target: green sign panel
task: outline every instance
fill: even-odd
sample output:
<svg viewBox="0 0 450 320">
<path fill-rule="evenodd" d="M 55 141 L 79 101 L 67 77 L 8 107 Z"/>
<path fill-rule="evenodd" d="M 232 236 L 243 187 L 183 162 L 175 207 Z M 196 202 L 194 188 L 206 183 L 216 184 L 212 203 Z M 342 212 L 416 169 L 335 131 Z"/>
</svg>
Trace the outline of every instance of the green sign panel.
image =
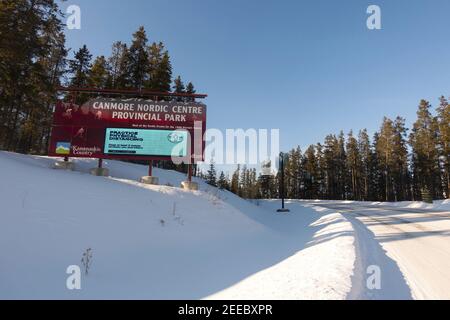
<svg viewBox="0 0 450 320">
<path fill-rule="evenodd" d="M 156 156 L 179 157 L 185 157 L 187 154 L 188 131 L 162 130 L 133 129 L 115 128 L 106 128 L 106 134 L 104 152 L 105 154 L 114 155 Z"/>
</svg>

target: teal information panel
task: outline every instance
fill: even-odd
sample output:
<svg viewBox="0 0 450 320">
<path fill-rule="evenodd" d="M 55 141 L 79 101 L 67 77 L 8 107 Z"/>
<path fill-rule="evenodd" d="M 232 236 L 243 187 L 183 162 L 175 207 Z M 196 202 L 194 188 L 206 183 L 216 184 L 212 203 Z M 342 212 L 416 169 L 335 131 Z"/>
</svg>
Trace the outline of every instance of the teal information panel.
<svg viewBox="0 0 450 320">
<path fill-rule="evenodd" d="M 160 130 L 135 129 L 113 128 L 107 128 L 106 133 L 104 149 L 105 154 L 121 155 L 152 156 L 185 157 L 187 154 L 188 131 Z"/>
</svg>

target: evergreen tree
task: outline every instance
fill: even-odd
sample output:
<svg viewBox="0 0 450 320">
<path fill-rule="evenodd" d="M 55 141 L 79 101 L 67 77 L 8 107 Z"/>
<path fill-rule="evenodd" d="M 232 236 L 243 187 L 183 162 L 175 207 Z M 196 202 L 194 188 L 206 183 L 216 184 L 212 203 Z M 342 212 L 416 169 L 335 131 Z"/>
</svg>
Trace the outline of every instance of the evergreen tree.
<svg viewBox="0 0 450 320">
<path fill-rule="evenodd" d="M 88 81 L 87 81 L 89 86 L 101 89 L 108 87 L 109 82 L 111 78 L 108 69 L 107 62 L 104 56 L 98 56 L 94 61 L 88 75 Z"/>
<path fill-rule="evenodd" d="M 69 71 L 72 76 L 70 83 L 71 86 L 76 87 L 86 87 L 88 84 L 89 73 L 91 68 L 91 62 L 92 56 L 89 51 L 86 45 L 83 45 L 75 54 L 73 59 L 69 61 Z"/>
<path fill-rule="evenodd" d="M 232 190 L 229 190 L 233 193 L 238 195 L 240 192 L 240 188 L 239 184 L 240 178 L 240 166 L 238 165 L 232 176 L 230 188 Z"/>
<path fill-rule="evenodd" d="M 317 198 L 320 199 L 325 199 L 326 197 L 326 184 L 325 177 L 326 165 L 324 153 L 324 148 L 322 144 L 318 143 L 315 148 L 316 148 L 316 152 L 317 172 L 317 179 L 316 177 L 317 185 Z"/>
<path fill-rule="evenodd" d="M 318 197 L 317 179 L 318 173 L 318 168 L 316 158 L 315 148 L 312 144 L 306 151 L 304 157 L 303 162 L 304 160 L 303 166 L 305 174 L 304 180 L 305 196 L 306 199 L 317 199 Z"/>
<path fill-rule="evenodd" d="M 374 135 L 373 139 L 372 154 L 370 166 L 371 170 L 370 179 L 371 183 L 370 196 L 369 198 L 374 201 L 384 201 L 386 197 L 385 181 L 383 177 L 384 168 L 380 159 L 381 156 L 378 151 L 378 147 L 380 139 L 380 133 L 376 132 Z"/>
<path fill-rule="evenodd" d="M 112 53 L 108 60 L 109 74 L 110 78 L 108 81 L 110 88 L 117 89 L 122 89 L 132 87 L 129 76 L 129 65 L 130 61 L 129 56 L 129 51 L 127 45 L 119 41 L 113 44 L 112 49 Z"/>
<path fill-rule="evenodd" d="M 240 175 L 239 187 L 239 191 L 238 195 L 243 198 L 246 199 L 250 198 L 249 197 L 248 190 L 249 192 L 249 173 L 247 167 L 244 165 L 242 168 Z"/>
<path fill-rule="evenodd" d="M 346 146 L 347 162 L 347 167 L 349 171 L 350 175 L 350 179 L 351 183 L 349 187 L 349 192 L 351 199 L 356 200 L 361 200 L 361 181 L 362 163 L 362 159 L 361 157 L 357 139 L 353 136 L 353 132 L 350 131 L 347 142 Z"/>
<path fill-rule="evenodd" d="M 358 151 L 360 155 L 361 166 L 360 171 L 361 186 L 360 189 L 360 200 L 364 201 L 368 201 L 370 199 L 371 191 L 371 187 L 372 175 L 371 177 L 372 161 L 373 159 L 369 136 L 366 129 L 359 132 L 358 139 Z"/>
<path fill-rule="evenodd" d="M 337 177 L 338 199 L 342 200 L 347 199 L 348 192 L 347 188 L 349 184 L 348 181 L 348 173 L 346 164 L 347 164 L 346 158 L 345 145 L 345 137 L 343 131 L 341 131 L 338 137 L 338 146 L 336 160 Z"/>
<path fill-rule="evenodd" d="M 285 166 L 286 197 L 293 199 L 298 199 L 300 196 L 300 189 L 302 176 L 301 167 L 301 160 L 302 156 L 300 147 L 295 148 L 297 149 L 292 149 L 288 154 L 288 160 Z"/>
<path fill-rule="evenodd" d="M 405 126 L 405 121 L 402 117 L 397 117 L 394 122 L 394 130 L 393 145 L 394 149 L 393 158 L 394 159 L 392 168 L 394 201 L 404 201 L 410 198 L 410 180 L 409 167 L 407 143 L 406 139 L 407 135 L 407 130 Z"/>
<path fill-rule="evenodd" d="M 54 88 L 59 82 L 65 63 L 65 55 L 63 25 L 61 19 L 62 15 L 56 3 L 52 0 L 40 1 L 25 0 L 9 1 L 0 1 L 0 137 L 0 145 L 5 149 L 27 152 L 31 149 L 37 152 L 42 152 L 47 141 L 49 131 L 48 122 L 51 118 L 51 110 L 55 92 Z"/>
<path fill-rule="evenodd" d="M 325 197 L 328 199 L 338 199 L 338 185 L 337 178 L 338 180 L 337 167 L 337 156 L 339 152 L 338 142 L 335 135 L 327 135 L 325 139 L 323 153 L 323 168 L 324 172 L 323 174 L 324 178 L 325 192 Z"/>
<path fill-rule="evenodd" d="M 387 201 L 393 200 L 392 183 L 392 169 L 393 169 L 395 160 L 394 155 L 395 150 L 394 145 L 394 134 L 395 134 L 393 122 L 389 119 L 385 117 L 382 125 L 377 146 L 376 147 L 378 157 L 380 164 L 383 168 L 384 188 L 384 200 Z"/>
<path fill-rule="evenodd" d="M 443 95 L 440 99 L 440 104 L 437 110 L 438 137 L 438 143 L 439 153 L 441 161 L 441 170 L 443 174 L 443 188 L 446 198 L 450 198 L 450 106 L 447 99 Z"/>
<path fill-rule="evenodd" d="M 133 35 L 133 39 L 129 51 L 129 66 L 130 80 L 131 84 L 134 88 L 141 89 L 145 86 L 144 85 L 148 79 L 149 61 L 147 46 L 148 39 L 145 30 L 142 25 Z"/>
<path fill-rule="evenodd" d="M 192 82 L 189 82 L 186 86 L 186 93 L 191 94 L 195 94 L 196 92 L 196 91 Z M 188 97 L 184 100 L 187 102 L 194 102 L 196 98 Z"/>
<path fill-rule="evenodd" d="M 174 81 L 173 92 L 176 93 L 181 94 L 186 93 L 186 89 L 182 80 L 180 76 L 178 76 Z M 179 102 L 184 100 L 183 97 L 176 97 L 175 100 Z"/>
<path fill-rule="evenodd" d="M 206 182 L 210 185 L 213 186 L 217 186 L 217 176 L 216 172 L 215 165 L 214 161 L 211 161 L 209 168 L 207 172 Z"/>
<path fill-rule="evenodd" d="M 249 172 L 249 192 L 248 192 L 250 200 L 251 199 L 256 199 L 260 198 L 259 195 L 259 188 L 257 178 L 256 168 L 252 168 Z"/>
<path fill-rule="evenodd" d="M 410 135 L 410 142 L 413 154 L 413 171 L 416 176 L 417 187 L 416 193 L 421 193 L 425 190 L 431 194 L 433 198 L 442 198 L 442 187 L 441 174 L 439 166 L 439 161 L 438 138 L 437 132 L 438 124 L 437 119 L 432 116 L 430 110 L 431 106 L 428 101 L 422 100 L 419 105 L 419 109 L 417 113 L 417 120 L 413 126 L 412 132 Z"/>
<path fill-rule="evenodd" d="M 170 92 L 171 88 L 172 76 L 172 67 L 169 55 L 162 42 L 158 43 L 154 43 L 147 49 L 149 53 L 149 63 L 148 65 L 149 79 L 147 82 L 146 87 L 149 89 L 160 92 Z"/>
<path fill-rule="evenodd" d="M 228 180 L 223 171 L 221 171 L 219 178 L 217 182 L 217 184 L 218 188 L 222 190 L 227 189 L 227 190 L 229 189 L 229 185 Z"/>
</svg>

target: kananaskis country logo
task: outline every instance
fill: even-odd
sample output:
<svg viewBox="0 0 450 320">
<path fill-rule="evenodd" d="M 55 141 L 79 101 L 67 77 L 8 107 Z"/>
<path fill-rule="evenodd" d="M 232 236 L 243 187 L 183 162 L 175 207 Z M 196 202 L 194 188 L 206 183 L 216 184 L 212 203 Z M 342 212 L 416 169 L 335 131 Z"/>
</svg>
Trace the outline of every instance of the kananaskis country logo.
<svg viewBox="0 0 450 320">
<path fill-rule="evenodd" d="M 56 154 L 67 155 L 71 154 L 70 153 L 70 143 L 66 142 L 57 142 L 56 149 Z"/>
<path fill-rule="evenodd" d="M 175 132 L 168 134 L 168 140 L 172 143 L 179 143 L 183 142 L 184 138 L 183 136 Z"/>
</svg>

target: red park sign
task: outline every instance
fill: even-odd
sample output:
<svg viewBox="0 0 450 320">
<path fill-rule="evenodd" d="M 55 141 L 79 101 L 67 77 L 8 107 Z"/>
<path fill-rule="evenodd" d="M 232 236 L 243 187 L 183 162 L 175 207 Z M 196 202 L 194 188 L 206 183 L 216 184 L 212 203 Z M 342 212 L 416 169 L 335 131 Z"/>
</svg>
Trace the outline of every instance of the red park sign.
<svg viewBox="0 0 450 320">
<path fill-rule="evenodd" d="M 198 102 L 158 102 L 140 99 L 120 99 L 99 98 L 90 100 L 80 106 L 69 102 L 58 101 L 55 108 L 49 150 L 49 156 L 60 157 L 79 157 L 107 159 L 154 160 L 187 159 L 184 163 L 189 163 L 189 158 L 194 162 L 203 160 L 203 152 L 205 145 L 203 137 L 206 129 L 206 105 Z"/>
</svg>

